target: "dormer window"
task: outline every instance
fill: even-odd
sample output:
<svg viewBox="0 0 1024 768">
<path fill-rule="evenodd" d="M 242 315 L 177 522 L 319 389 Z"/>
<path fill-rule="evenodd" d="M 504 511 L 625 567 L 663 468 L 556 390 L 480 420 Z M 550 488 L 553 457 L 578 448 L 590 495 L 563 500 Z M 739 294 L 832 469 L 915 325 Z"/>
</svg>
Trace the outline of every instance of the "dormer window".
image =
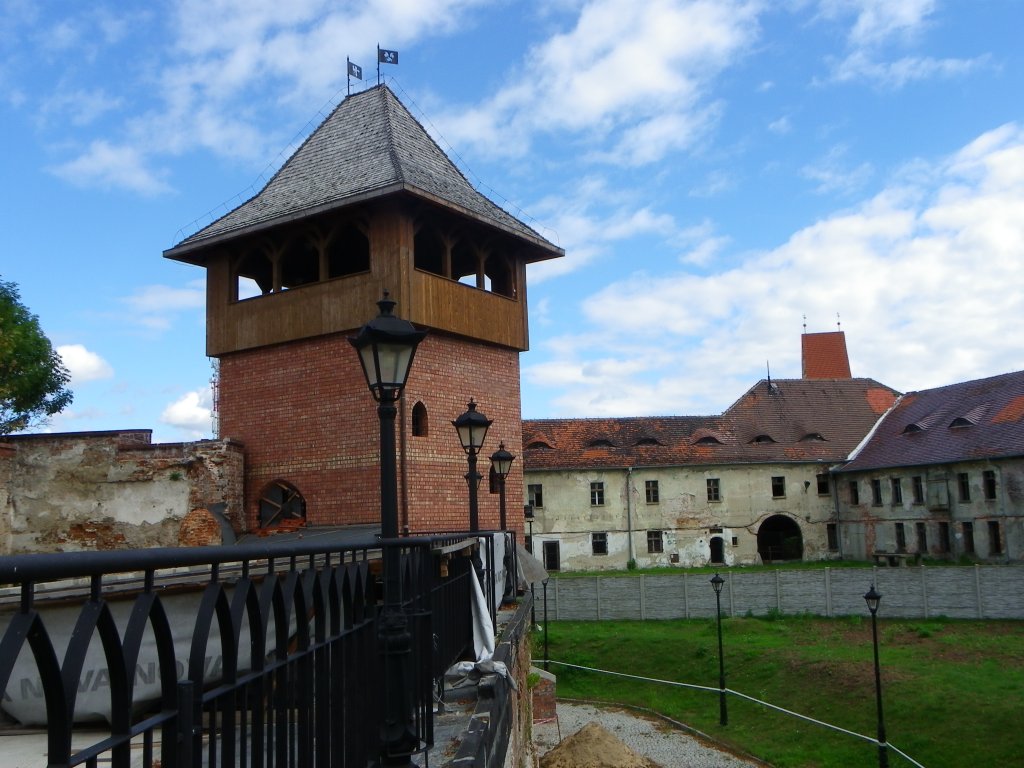
<svg viewBox="0 0 1024 768">
<path fill-rule="evenodd" d="M 588 445 L 588 447 L 614 447 L 612 442 L 607 439 L 603 438 L 599 438 L 591 441 Z"/>
<path fill-rule="evenodd" d="M 813 433 L 809 433 L 803 436 L 801 439 L 802 442 L 825 442 L 825 438 L 819 433 L 815 432 Z"/>
<path fill-rule="evenodd" d="M 657 439 L 649 437 L 645 437 L 639 439 L 635 444 L 635 446 L 642 446 L 661 445 Z"/>
<path fill-rule="evenodd" d="M 766 434 L 761 434 L 752 439 L 750 444 L 770 444 L 776 442 L 772 437 Z"/>
<path fill-rule="evenodd" d="M 956 417 L 949 425 L 950 428 L 959 428 L 972 426 L 975 424 L 971 420 L 965 417 Z"/>
<path fill-rule="evenodd" d="M 545 442 L 541 440 L 535 440 L 526 445 L 527 449 L 547 449 L 551 450 L 552 446 Z"/>
<path fill-rule="evenodd" d="M 903 434 L 910 434 L 920 432 L 924 430 L 919 424 L 915 423 L 911 423 L 906 426 L 903 431 Z"/>
<path fill-rule="evenodd" d="M 715 437 L 710 435 L 706 435 L 696 440 L 694 444 L 699 445 L 721 445 L 722 443 L 719 439 Z"/>
</svg>

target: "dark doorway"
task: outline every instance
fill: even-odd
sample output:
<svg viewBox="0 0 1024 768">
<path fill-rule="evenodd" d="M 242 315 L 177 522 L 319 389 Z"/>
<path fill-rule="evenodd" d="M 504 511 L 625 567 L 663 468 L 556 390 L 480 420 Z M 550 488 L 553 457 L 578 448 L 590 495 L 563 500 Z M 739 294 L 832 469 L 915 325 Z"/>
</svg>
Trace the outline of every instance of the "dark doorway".
<svg viewBox="0 0 1024 768">
<path fill-rule="evenodd" d="M 773 515 L 763 522 L 757 534 L 758 552 L 763 562 L 802 560 L 802 535 L 799 527 L 795 521 L 785 515 Z"/>
<path fill-rule="evenodd" d="M 719 536 L 711 537 L 710 544 L 710 562 L 714 564 L 724 564 L 724 542 L 723 538 Z"/>
<path fill-rule="evenodd" d="M 544 566 L 547 571 L 560 571 L 560 554 L 558 541 L 543 541 L 543 562 Z"/>
</svg>

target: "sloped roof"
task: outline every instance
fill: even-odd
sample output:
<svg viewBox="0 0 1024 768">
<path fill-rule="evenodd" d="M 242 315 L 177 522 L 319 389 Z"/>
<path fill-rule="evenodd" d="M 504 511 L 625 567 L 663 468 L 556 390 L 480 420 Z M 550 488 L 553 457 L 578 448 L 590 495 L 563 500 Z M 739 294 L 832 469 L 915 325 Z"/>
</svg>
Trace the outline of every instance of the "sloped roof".
<svg viewBox="0 0 1024 768">
<path fill-rule="evenodd" d="M 852 377 L 845 337 L 845 333 L 841 331 L 818 333 L 805 333 L 801 335 L 802 357 L 802 376 L 806 379 L 847 379 Z"/>
<path fill-rule="evenodd" d="M 857 471 L 888 467 L 915 466 L 981 459 L 1009 458 L 1024 455 L 1024 370 L 906 394 L 879 424 L 870 437 L 842 471 Z"/>
<path fill-rule="evenodd" d="M 721 416 L 688 416 L 524 420 L 523 425 L 524 463 L 527 470 L 611 468 L 808 461 L 843 462 L 896 399 L 898 393 L 870 379 L 820 380 L 794 380 L 760 380 Z M 542 434 L 550 448 L 528 448 Z M 760 435 L 770 436 L 772 442 L 753 442 Z M 594 445 L 607 440 L 611 446 Z"/>
<path fill-rule="evenodd" d="M 345 98 L 282 166 L 259 193 L 224 216 L 176 245 L 164 254 L 171 258 L 187 258 L 186 254 L 217 241 L 245 232 L 257 231 L 290 220 L 378 197 L 403 192 L 426 199 L 530 242 L 553 257 L 564 252 L 477 191 L 387 86 L 379 85 Z M 548 257 L 534 253 L 532 260 Z"/>
</svg>

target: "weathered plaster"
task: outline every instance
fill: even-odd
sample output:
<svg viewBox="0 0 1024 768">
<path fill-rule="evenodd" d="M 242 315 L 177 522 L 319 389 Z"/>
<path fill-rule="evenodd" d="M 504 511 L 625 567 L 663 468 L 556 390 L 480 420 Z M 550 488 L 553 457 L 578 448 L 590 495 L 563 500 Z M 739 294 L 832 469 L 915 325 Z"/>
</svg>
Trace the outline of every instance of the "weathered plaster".
<svg viewBox="0 0 1024 768">
<path fill-rule="evenodd" d="M 181 533 L 197 531 L 194 526 L 182 528 L 182 522 L 191 511 L 217 505 L 236 526 L 241 517 L 243 459 L 240 447 L 227 440 L 151 445 L 148 431 L 12 436 L 0 453 L 0 553 L 15 553 L 182 545 Z M 212 542 L 215 537 L 204 535 L 195 539 L 199 542 Z"/>
</svg>

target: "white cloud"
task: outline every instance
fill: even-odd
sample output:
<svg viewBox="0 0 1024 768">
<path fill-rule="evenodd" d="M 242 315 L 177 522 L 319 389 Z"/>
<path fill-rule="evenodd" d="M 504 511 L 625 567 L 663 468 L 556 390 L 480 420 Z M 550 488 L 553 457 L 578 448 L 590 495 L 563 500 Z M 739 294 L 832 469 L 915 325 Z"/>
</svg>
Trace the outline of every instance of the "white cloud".
<svg viewBox="0 0 1024 768">
<path fill-rule="evenodd" d="M 199 439 L 210 434 L 212 427 L 212 398 L 209 388 L 188 392 L 167 406 L 163 411 L 160 418 L 161 422 L 184 432 L 194 439 Z"/>
<path fill-rule="evenodd" d="M 835 66 L 832 77 L 836 82 L 869 81 L 888 88 L 899 89 L 911 82 L 935 78 L 945 78 L 960 77 L 990 66 L 991 62 L 989 56 L 982 56 L 970 59 L 919 57 L 903 57 L 894 61 L 884 62 L 875 61 L 864 51 L 856 51 L 841 61 Z"/>
<path fill-rule="evenodd" d="M 850 193 L 860 190 L 873 174 L 873 169 L 869 163 L 864 163 L 851 167 L 845 162 L 849 148 L 843 145 L 838 145 L 831 148 L 827 154 L 816 163 L 805 165 L 800 172 L 803 177 L 816 182 L 816 191 L 821 194 L 830 193 Z"/>
<path fill-rule="evenodd" d="M 580 134 L 605 146 L 594 157 L 630 164 L 653 163 L 669 152 L 689 146 L 717 117 L 719 106 L 704 101 L 712 79 L 746 52 L 748 45 L 757 35 L 756 3 L 719 0 L 654 0 L 640 4 L 629 0 L 593 0 L 582 5 L 574 27 L 550 37 L 530 51 L 516 80 L 483 104 L 438 119 L 445 135 L 459 147 L 477 143 L 491 153 L 518 154 L 527 151 L 535 134 L 562 131 Z"/>
<path fill-rule="evenodd" d="M 607 286 L 583 302 L 587 332 L 551 344 L 558 362 L 526 367 L 523 374 L 532 385 L 560 385 L 564 393 L 559 402 L 569 415 L 718 412 L 764 374 L 766 361 L 778 378 L 800 376 L 798 336 L 806 314 L 812 332 L 830 326 L 838 312 L 847 335 L 854 375 L 874 378 L 898 389 L 921 389 L 1018 369 L 1024 364 L 1024 337 L 1005 333 L 1006 319 L 1024 316 L 1023 264 L 1024 253 L 1024 127 L 1014 124 L 991 131 L 925 172 L 919 162 L 878 195 L 799 230 L 777 248 L 750 256 L 734 268 L 712 274 L 635 275 Z M 603 359 L 597 372 L 577 362 L 590 353 Z M 650 349 L 637 349 L 638 337 Z"/>
<path fill-rule="evenodd" d="M 85 346 L 77 344 L 59 346 L 56 349 L 71 376 L 71 385 L 75 386 L 90 381 L 113 377 L 113 369 L 108 362 L 99 355 L 88 350 Z"/>
<path fill-rule="evenodd" d="M 790 118 L 784 115 L 768 124 L 768 129 L 769 131 L 778 135 L 784 135 L 790 133 L 792 129 L 792 124 Z"/>
<path fill-rule="evenodd" d="M 147 167 L 147 158 L 139 149 L 128 145 L 115 146 L 104 140 L 98 140 L 93 142 L 85 152 L 75 159 L 49 169 L 57 176 L 77 186 L 84 187 L 97 187 L 105 189 L 124 189 L 147 195 L 155 195 L 169 191 L 170 187 L 153 171 Z"/>
<path fill-rule="evenodd" d="M 201 310 L 205 308 L 205 283 L 203 279 L 190 281 L 185 287 L 174 287 L 163 285 L 152 285 L 144 286 L 131 295 L 121 300 L 132 310 L 131 321 L 154 330 L 165 330 L 171 327 L 172 321 L 179 313 L 194 310 Z"/>
</svg>

